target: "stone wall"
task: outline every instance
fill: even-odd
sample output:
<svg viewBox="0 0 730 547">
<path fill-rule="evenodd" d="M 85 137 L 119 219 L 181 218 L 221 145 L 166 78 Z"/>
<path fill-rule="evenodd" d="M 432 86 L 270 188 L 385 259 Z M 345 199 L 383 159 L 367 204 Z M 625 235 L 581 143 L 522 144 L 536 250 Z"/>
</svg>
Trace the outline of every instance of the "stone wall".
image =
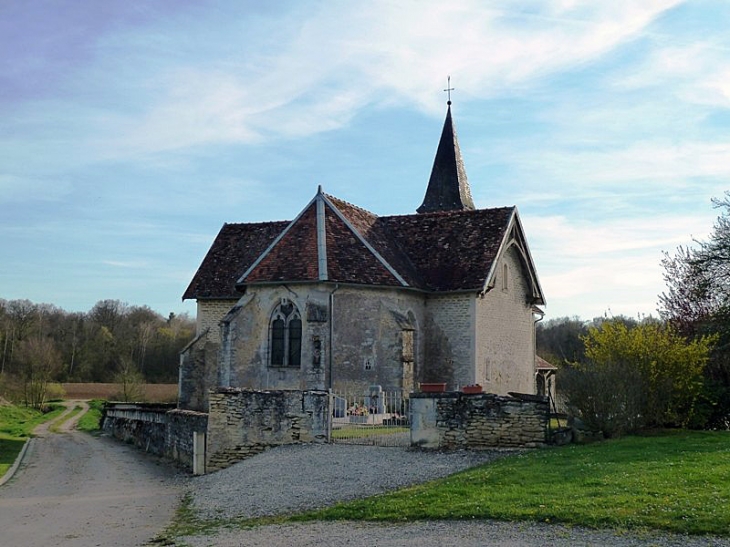
<svg viewBox="0 0 730 547">
<path fill-rule="evenodd" d="M 416 393 L 411 395 L 411 441 L 414 446 L 437 449 L 485 449 L 498 447 L 515 448 L 533 448 L 546 445 L 548 437 L 549 411 L 547 398 L 531 395 L 513 394 L 506 396 L 482 393 L 469 395 L 457 392 L 439 393 Z"/>
<path fill-rule="evenodd" d="M 167 412 L 167 424 L 165 442 L 165 450 L 164 455 L 182 464 L 187 468 L 191 468 L 193 463 L 193 454 L 194 452 L 193 441 L 194 432 L 205 434 L 207 432 L 208 414 L 204 413 L 185 410 L 176 409 Z"/>
<path fill-rule="evenodd" d="M 220 331 L 219 324 L 221 320 L 236 303 L 237 299 L 218 299 L 214 300 L 197 300 L 196 330 L 198 335 L 206 331 L 206 337 L 211 341 L 215 343 L 220 343 Z"/>
<path fill-rule="evenodd" d="M 229 388 L 220 388 L 209 395 L 210 405 L 208 427 L 206 469 L 210 471 L 224 468 L 273 446 L 298 443 L 329 442 L 330 393 L 322 391 L 264 391 Z"/>
<path fill-rule="evenodd" d="M 331 387 L 339 391 L 365 392 L 372 385 L 381 385 L 384 390 L 409 392 L 416 388 L 415 381 L 425 381 L 419 375 L 425 337 L 421 335 L 420 326 L 425 324 L 425 297 L 417 292 L 382 288 L 292 284 L 285 286 L 249 287 L 248 291 L 221 321 L 221 348 L 217 383 L 207 385 L 211 387 L 232 387 L 262 390 L 323 390 Z M 272 313 L 285 300 L 291 302 L 302 317 L 301 363 L 300 367 L 270 366 L 270 324 Z"/>
<path fill-rule="evenodd" d="M 424 369 L 421 377 L 423 382 L 445 382 L 450 389 L 456 389 L 460 386 L 476 383 L 474 372 L 474 355 L 475 333 L 474 317 L 475 313 L 475 295 L 470 293 L 456 293 L 458 294 L 432 295 L 427 299 L 426 308 L 428 313 L 425 331 L 425 350 Z"/>
<path fill-rule="evenodd" d="M 332 388 L 339 392 L 363 394 L 373 385 L 380 385 L 384 391 L 400 391 L 405 394 L 415 390 L 415 381 L 421 381 L 424 338 L 419 331 L 420 326 L 425 324 L 424 305 L 425 300 L 422 294 L 402 290 L 349 287 L 342 287 L 334 294 L 334 360 L 332 374 Z"/>
<path fill-rule="evenodd" d="M 207 432 L 207 414 L 198 412 L 174 409 L 174 405 L 113 403 L 105 406 L 101 427 L 103 431 L 124 442 L 128 442 L 150 453 L 170 458 L 188 467 L 193 464 L 193 432 Z"/>
<path fill-rule="evenodd" d="M 535 393 L 534 362 L 535 356 L 534 323 L 528 283 L 516 248 L 512 246 L 504 254 L 501 260 L 497 263 L 495 283 L 493 288 L 477 300 L 476 311 L 477 338 L 476 345 L 476 375 L 472 383 L 480 383 L 490 392 L 505 395 L 510 392 Z"/>
<path fill-rule="evenodd" d="M 219 343 L 213 341 L 208 338 L 208 331 L 206 330 L 196 336 L 180 353 L 178 388 L 178 407 L 183 409 L 206 412 L 208 407 L 208 390 L 217 384 Z"/>
</svg>

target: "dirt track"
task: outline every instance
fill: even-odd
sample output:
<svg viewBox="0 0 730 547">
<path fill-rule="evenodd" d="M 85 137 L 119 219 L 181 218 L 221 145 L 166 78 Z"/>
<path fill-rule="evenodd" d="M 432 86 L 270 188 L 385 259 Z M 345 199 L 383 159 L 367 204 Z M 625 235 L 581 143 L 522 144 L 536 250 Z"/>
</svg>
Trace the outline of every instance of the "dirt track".
<svg viewBox="0 0 730 547">
<path fill-rule="evenodd" d="M 181 484 L 171 469 L 133 448 L 104 437 L 95 437 L 79 432 L 50 433 L 47 426 L 38 429 L 28 448 L 23 463 L 14 477 L 0 489 L 0 525 L 2 544 L 27 547 L 45 547 L 50 545 L 82 547 L 103 545 L 126 546 L 143 545 L 169 523 L 180 500 Z M 66 422 L 58 430 L 63 431 L 73 425 Z"/>
</svg>

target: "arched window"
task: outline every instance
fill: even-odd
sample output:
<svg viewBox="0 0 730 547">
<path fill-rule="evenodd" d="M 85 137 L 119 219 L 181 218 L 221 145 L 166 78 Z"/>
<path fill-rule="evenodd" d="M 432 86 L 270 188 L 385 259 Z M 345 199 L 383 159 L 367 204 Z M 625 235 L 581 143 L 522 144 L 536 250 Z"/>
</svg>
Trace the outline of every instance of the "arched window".
<svg viewBox="0 0 730 547">
<path fill-rule="evenodd" d="M 289 367 L 296 368 L 300 367 L 301 359 L 302 321 L 298 310 L 292 302 L 284 298 L 272 314 L 270 324 L 270 367 Z"/>
</svg>

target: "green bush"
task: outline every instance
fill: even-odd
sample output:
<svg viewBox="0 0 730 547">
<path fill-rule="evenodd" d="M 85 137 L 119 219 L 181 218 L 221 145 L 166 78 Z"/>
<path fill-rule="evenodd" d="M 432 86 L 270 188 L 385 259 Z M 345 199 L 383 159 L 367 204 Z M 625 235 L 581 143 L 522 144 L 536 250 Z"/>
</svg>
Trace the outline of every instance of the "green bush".
<svg viewBox="0 0 730 547">
<path fill-rule="evenodd" d="M 567 398 L 569 406 L 591 427 L 610 437 L 647 428 L 699 426 L 704 418 L 701 409 L 704 385 L 703 373 L 716 337 L 703 337 L 688 341 L 677 333 L 672 327 L 655 322 L 629 326 L 624 321 L 606 321 L 598 327 L 592 327 L 584 338 L 586 361 L 566 367 L 561 373 L 561 387 Z"/>
</svg>

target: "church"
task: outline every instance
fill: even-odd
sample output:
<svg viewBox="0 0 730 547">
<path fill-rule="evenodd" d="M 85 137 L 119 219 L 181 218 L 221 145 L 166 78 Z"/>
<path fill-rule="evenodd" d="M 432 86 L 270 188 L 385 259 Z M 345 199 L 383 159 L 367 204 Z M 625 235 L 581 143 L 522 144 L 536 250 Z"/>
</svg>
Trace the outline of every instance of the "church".
<svg viewBox="0 0 730 547">
<path fill-rule="evenodd" d="M 479 383 L 487 393 L 536 393 L 535 322 L 542 317 L 545 300 L 516 206 L 475 209 L 455 130 L 450 102 L 423 202 L 414 215 L 380 216 L 324 192 L 321 186 L 293 221 L 224 224 L 182 297 L 197 301 L 197 336 L 181 353 L 179 407 L 207 412 L 207 393 L 210 388 L 231 387 L 264 390 L 365 390 L 378 385 L 383 391 L 409 393 L 418 390 L 420 383 L 445 383 L 449 391 Z"/>
</svg>

